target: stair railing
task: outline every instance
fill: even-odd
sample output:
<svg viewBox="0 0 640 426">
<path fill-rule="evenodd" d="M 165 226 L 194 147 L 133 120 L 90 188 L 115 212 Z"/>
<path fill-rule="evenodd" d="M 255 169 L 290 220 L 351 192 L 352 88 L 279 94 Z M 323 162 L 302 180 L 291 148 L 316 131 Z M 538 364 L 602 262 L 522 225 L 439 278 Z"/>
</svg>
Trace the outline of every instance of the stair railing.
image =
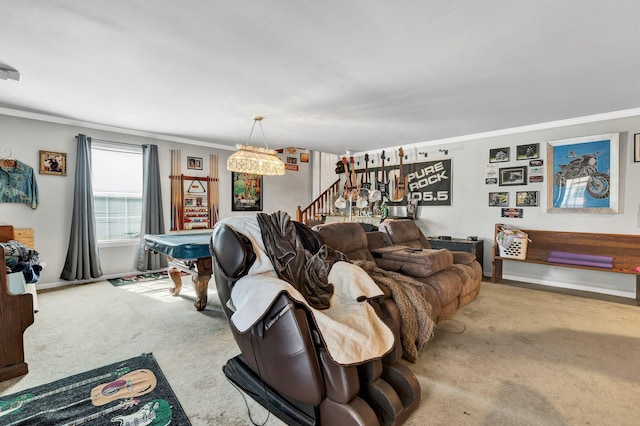
<svg viewBox="0 0 640 426">
<path fill-rule="evenodd" d="M 319 219 L 319 216 L 329 214 L 333 208 L 332 204 L 334 199 L 339 192 L 340 178 L 335 182 L 314 200 L 309 205 L 301 210 L 301 206 L 297 206 L 296 217 L 296 221 L 303 223 L 308 223 Z"/>
</svg>

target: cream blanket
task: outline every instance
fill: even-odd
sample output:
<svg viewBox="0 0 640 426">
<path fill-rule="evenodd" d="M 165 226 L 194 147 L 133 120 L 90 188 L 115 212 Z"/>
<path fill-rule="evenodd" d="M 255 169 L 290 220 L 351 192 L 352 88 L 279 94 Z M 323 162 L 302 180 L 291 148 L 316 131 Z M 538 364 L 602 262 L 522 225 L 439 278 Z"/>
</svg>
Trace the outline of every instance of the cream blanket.
<svg viewBox="0 0 640 426">
<path fill-rule="evenodd" d="M 394 344 L 394 337 L 392 332 L 378 316 L 367 300 L 372 298 L 383 297 L 383 293 L 369 275 L 360 268 L 348 262 L 338 262 L 333 265 L 328 277 L 335 287 L 329 309 L 317 310 L 309 306 L 302 295 L 290 284 L 276 276 L 262 245 L 259 226 L 255 217 L 237 217 L 223 220 L 227 225 L 244 234 L 251 240 L 257 255 L 257 261 L 246 276 L 236 282 L 231 293 L 231 298 L 235 311 L 231 318 L 233 325 L 242 333 L 250 331 L 251 327 L 260 321 L 280 293 L 285 292 L 295 301 L 307 306 L 312 315 L 330 356 L 337 364 L 348 365 L 360 364 L 372 359 L 380 358 L 391 350 Z"/>
<path fill-rule="evenodd" d="M 337 364 L 348 365 L 359 364 L 375 358 L 380 358 L 391 350 L 394 344 L 394 334 L 377 315 L 367 300 L 371 298 L 382 297 L 383 293 L 368 275 L 358 267 L 347 262 L 337 262 L 331 269 L 329 279 L 335 286 L 329 309 L 317 310 L 308 305 L 303 296 L 290 284 L 271 273 L 245 276 L 236 282 L 232 290 L 231 298 L 236 310 L 231 319 L 234 326 L 242 333 L 247 332 L 261 319 L 280 293 L 285 292 L 294 300 L 306 306 L 312 314 L 330 356 Z"/>
</svg>

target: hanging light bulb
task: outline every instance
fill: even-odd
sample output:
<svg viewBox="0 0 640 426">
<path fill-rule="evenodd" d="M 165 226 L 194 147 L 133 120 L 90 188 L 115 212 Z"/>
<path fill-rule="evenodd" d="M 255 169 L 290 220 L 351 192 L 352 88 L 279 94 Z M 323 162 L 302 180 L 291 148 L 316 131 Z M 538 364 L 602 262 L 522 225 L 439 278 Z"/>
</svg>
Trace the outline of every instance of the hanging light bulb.
<svg viewBox="0 0 640 426">
<path fill-rule="evenodd" d="M 344 197 L 343 198 L 342 196 L 337 199 L 336 200 L 334 204 L 338 209 L 343 209 L 347 207 L 347 202 Z"/>
<path fill-rule="evenodd" d="M 357 198 L 356 203 L 356 207 L 360 209 L 366 208 L 367 207 L 369 203 L 367 199 L 363 196 L 361 195 Z"/>
<path fill-rule="evenodd" d="M 382 192 L 376 189 L 372 189 L 374 190 L 368 190 L 368 198 L 370 202 L 374 202 L 379 201 L 382 197 Z"/>
</svg>

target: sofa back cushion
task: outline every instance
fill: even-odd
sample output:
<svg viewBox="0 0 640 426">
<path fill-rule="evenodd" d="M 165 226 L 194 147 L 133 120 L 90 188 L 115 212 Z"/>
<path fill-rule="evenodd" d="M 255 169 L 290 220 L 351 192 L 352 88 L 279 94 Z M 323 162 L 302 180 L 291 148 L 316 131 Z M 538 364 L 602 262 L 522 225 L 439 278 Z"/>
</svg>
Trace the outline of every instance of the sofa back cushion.
<svg viewBox="0 0 640 426">
<path fill-rule="evenodd" d="M 374 260 L 368 249 L 368 242 L 366 234 L 364 230 L 360 224 L 353 222 L 336 222 L 333 223 L 318 225 L 312 229 L 318 233 L 323 243 L 330 247 L 343 253 L 349 260 Z"/>
<path fill-rule="evenodd" d="M 391 220 L 386 220 L 379 225 L 380 231 L 384 233 L 388 241 L 387 241 L 389 245 L 402 245 L 417 248 L 424 248 L 428 249 L 431 247 L 420 229 L 412 219 L 393 219 Z"/>
</svg>

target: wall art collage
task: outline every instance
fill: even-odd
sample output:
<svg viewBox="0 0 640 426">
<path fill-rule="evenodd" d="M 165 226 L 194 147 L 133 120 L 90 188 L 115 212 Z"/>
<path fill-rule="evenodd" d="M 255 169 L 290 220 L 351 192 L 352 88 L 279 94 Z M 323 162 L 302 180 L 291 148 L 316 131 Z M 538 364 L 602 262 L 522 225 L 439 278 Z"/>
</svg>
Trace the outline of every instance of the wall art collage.
<svg viewBox="0 0 640 426">
<path fill-rule="evenodd" d="M 489 163 L 485 167 L 485 184 L 490 185 L 498 185 L 501 190 L 489 192 L 488 197 L 488 206 L 493 207 L 500 207 L 501 217 L 514 218 L 524 218 L 524 207 L 536 207 L 540 205 L 540 190 L 521 190 L 522 186 L 544 182 L 544 160 L 540 159 L 540 143 L 523 145 L 517 145 L 513 151 L 510 147 L 502 147 L 489 149 Z M 512 201 L 511 196 L 512 194 L 506 187 L 517 187 Z M 513 201 L 515 201 L 515 207 L 513 207 Z"/>
<path fill-rule="evenodd" d="M 493 148 L 489 150 L 489 163 L 485 167 L 485 184 L 490 185 L 498 185 L 501 190 L 489 192 L 489 207 L 500 207 L 502 217 L 523 218 L 524 208 L 541 206 L 540 192 L 537 184 L 546 182 L 546 208 L 549 213 L 618 213 L 619 133 L 611 133 L 546 142 L 546 160 L 541 159 L 540 143 L 518 145 L 512 153 L 511 147 Z M 640 151 L 640 138 L 634 134 L 634 161 L 636 161 L 636 151 Z M 518 187 L 514 194 L 506 189 L 512 186 Z M 532 190 L 521 188 L 526 185 L 532 185 Z"/>
</svg>

